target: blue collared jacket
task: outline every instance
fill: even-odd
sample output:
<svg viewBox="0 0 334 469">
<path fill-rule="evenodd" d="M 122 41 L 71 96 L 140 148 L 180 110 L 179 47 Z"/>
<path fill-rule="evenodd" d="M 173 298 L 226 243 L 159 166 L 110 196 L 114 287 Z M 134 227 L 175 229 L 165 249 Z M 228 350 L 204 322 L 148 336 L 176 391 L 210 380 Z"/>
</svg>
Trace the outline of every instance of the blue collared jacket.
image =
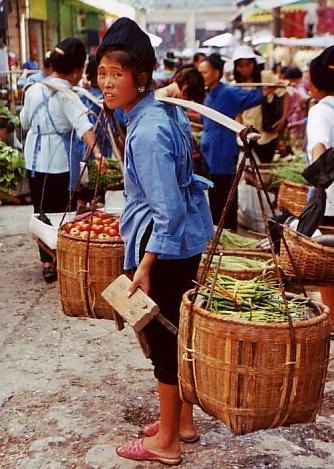
<svg viewBox="0 0 334 469">
<path fill-rule="evenodd" d="M 203 131 L 201 141 L 201 151 L 209 167 L 210 174 L 219 175 L 231 175 L 235 174 L 237 161 L 239 153 L 239 148 L 236 139 L 236 134 L 232 131 L 206 117 L 203 117 Z M 259 105 L 263 101 L 263 96 L 261 90 L 246 90 L 221 83 L 219 83 L 213 90 L 209 92 L 205 100 L 204 104 L 209 107 L 222 113 L 233 119 L 240 113 L 252 107 Z"/>
<path fill-rule="evenodd" d="M 121 231 L 125 244 L 125 259 L 124 266 L 126 270 L 132 269 L 139 264 L 139 252 L 141 240 L 151 220 L 153 220 L 153 228 L 145 251 L 157 253 L 159 259 L 179 259 L 191 257 L 204 251 L 208 241 L 213 235 L 213 227 L 211 215 L 203 189 L 208 187 L 208 181 L 194 176 L 192 172 L 192 155 L 191 132 L 188 119 L 182 109 L 156 101 L 152 92 L 133 108 L 127 115 L 128 120 L 125 153 L 125 171 L 124 178 L 126 203 L 121 216 Z"/>
</svg>

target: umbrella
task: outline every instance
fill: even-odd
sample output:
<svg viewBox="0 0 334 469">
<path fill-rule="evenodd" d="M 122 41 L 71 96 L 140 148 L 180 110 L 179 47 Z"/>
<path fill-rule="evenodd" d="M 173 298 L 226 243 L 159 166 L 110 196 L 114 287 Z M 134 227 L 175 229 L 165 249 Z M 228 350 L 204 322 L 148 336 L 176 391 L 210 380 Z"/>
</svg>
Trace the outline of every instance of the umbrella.
<svg viewBox="0 0 334 469">
<path fill-rule="evenodd" d="M 214 47 L 225 47 L 234 46 L 236 43 L 236 38 L 230 33 L 224 33 L 219 35 L 218 35 L 211 38 L 203 42 L 204 47 L 205 46 Z"/>
</svg>

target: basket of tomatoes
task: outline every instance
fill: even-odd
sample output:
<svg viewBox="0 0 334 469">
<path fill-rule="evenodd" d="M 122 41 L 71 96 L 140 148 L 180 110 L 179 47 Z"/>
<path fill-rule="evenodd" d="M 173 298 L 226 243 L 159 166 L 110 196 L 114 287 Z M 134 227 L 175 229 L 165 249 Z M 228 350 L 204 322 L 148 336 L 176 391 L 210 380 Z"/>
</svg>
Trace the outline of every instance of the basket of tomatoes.
<svg viewBox="0 0 334 469">
<path fill-rule="evenodd" d="M 91 318 L 114 319 L 114 311 L 101 295 L 102 291 L 123 272 L 124 245 L 119 232 L 119 219 L 117 215 L 99 211 L 95 211 L 77 216 L 61 226 L 58 233 L 57 250 L 57 268 L 62 308 L 65 315 L 72 316 L 82 316 Z"/>
</svg>

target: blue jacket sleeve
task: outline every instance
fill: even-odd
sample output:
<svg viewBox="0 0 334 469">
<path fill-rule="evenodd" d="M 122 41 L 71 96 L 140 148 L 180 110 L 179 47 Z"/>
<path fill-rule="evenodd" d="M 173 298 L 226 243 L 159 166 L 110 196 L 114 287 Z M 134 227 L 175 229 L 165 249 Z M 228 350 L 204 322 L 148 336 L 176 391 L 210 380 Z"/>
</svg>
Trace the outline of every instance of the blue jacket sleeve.
<svg viewBox="0 0 334 469">
<path fill-rule="evenodd" d="M 165 127 L 152 123 L 150 127 L 144 132 L 138 132 L 131 142 L 131 150 L 134 156 L 135 171 L 151 210 L 153 221 L 153 230 L 147 245 L 146 250 L 154 253 L 170 255 L 179 255 L 183 233 L 185 228 L 186 210 L 176 175 L 176 167 L 173 150 L 173 135 Z"/>
<path fill-rule="evenodd" d="M 254 90 L 243 90 L 245 89 L 234 87 L 233 99 L 238 113 L 261 104 L 264 99 L 264 97 L 261 90 L 258 89 Z"/>
</svg>

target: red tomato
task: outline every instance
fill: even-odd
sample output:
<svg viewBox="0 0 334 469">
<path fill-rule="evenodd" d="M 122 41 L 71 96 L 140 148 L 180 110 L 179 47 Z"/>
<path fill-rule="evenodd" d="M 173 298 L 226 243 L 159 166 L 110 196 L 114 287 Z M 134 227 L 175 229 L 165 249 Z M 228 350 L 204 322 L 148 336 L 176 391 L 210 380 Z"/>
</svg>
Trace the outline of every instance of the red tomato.
<svg viewBox="0 0 334 469">
<path fill-rule="evenodd" d="M 103 225 L 103 220 L 101 218 L 97 217 L 93 217 L 93 223 L 99 225 Z"/>
<path fill-rule="evenodd" d="M 92 230 L 93 231 L 98 234 L 103 232 L 104 228 L 104 225 L 94 224 L 93 224 L 91 228 Z"/>
<path fill-rule="evenodd" d="M 64 226 L 64 229 L 68 234 L 73 227 L 74 227 L 73 223 L 66 223 Z"/>
<path fill-rule="evenodd" d="M 102 220 L 106 219 L 110 219 L 110 216 L 105 212 L 98 212 L 98 215 L 96 215 L 102 219 Z"/>
<path fill-rule="evenodd" d="M 109 229 L 108 232 L 108 233 L 110 237 L 115 237 L 119 235 L 117 234 L 119 234 L 117 230 L 113 229 Z"/>
<path fill-rule="evenodd" d="M 117 221 L 115 221 L 111 223 L 110 226 L 110 227 L 118 230 L 119 228 L 119 222 Z"/>
<path fill-rule="evenodd" d="M 86 223 L 83 224 L 79 226 L 80 231 L 90 231 L 90 224 Z"/>
<path fill-rule="evenodd" d="M 112 222 L 110 218 L 106 218 L 108 219 L 103 219 L 103 223 L 105 226 L 109 226 Z"/>
</svg>

